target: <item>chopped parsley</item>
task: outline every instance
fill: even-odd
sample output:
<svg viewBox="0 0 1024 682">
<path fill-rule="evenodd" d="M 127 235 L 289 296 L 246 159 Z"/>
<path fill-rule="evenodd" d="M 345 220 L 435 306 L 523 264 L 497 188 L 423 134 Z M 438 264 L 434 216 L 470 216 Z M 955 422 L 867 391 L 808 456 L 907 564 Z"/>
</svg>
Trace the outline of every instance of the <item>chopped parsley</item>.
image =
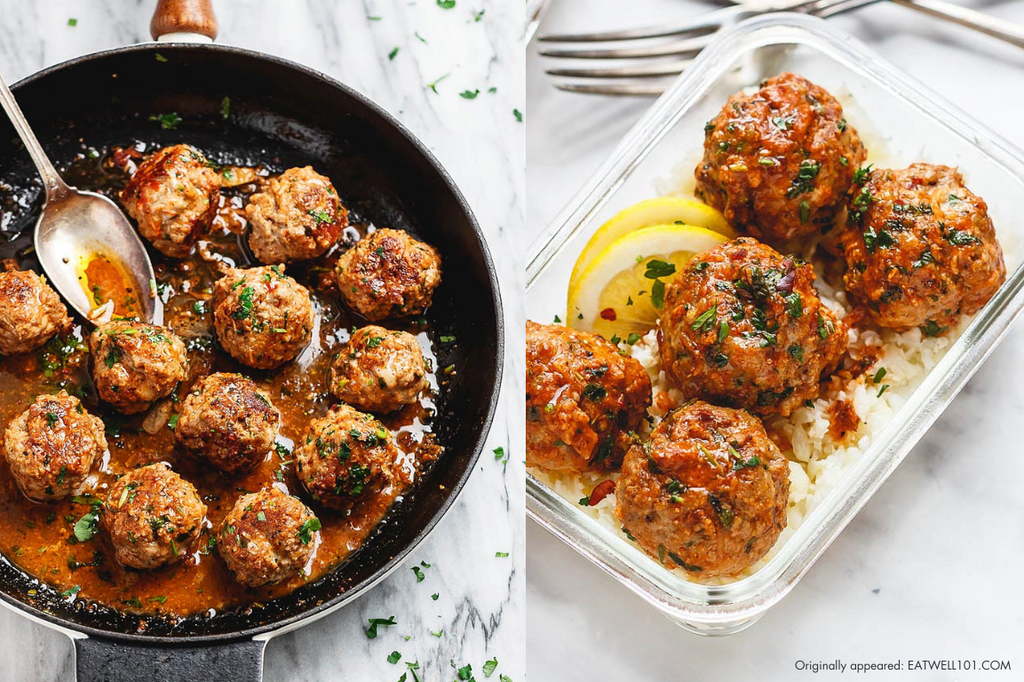
<svg viewBox="0 0 1024 682">
<path fill-rule="evenodd" d="M 460 97 L 464 99 L 471 100 L 476 98 L 480 92 L 478 88 L 474 90 L 466 90 L 460 93 Z"/>
<path fill-rule="evenodd" d="M 369 626 L 365 631 L 368 638 L 375 639 L 378 634 L 378 626 L 392 626 L 397 625 L 394 616 L 389 616 L 387 619 L 375 618 L 368 619 Z"/>
<path fill-rule="evenodd" d="M 153 115 L 149 117 L 149 121 L 159 122 L 162 128 L 166 130 L 174 130 L 181 123 L 182 119 L 174 112 L 165 114 Z"/>
<path fill-rule="evenodd" d="M 980 243 L 980 239 L 965 231 L 949 228 L 943 232 L 944 238 L 951 244 L 955 246 L 965 246 Z"/>
<path fill-rule="evenodd" d="M 319 211 L 309 210 L 307 213 L 315 219 L 317 226 L 325 224 L 329 224 L 333 222 L 329 213 L 325 211 Z"/>
<path fill-rule="evenodd" d="M 89 541 L 94 536 L 97 530 L 101 504 L 95 502 L 88 513 L 82 516 L 73 526 L 73 534 L 76 541 L 82 543 Z"/>
<path fill-rule="evenodd" d="M 800 163 L 797 174 L 787 192 L 787 198 L 791 199 L 805 193 L 811 192 L 814 188 L 814 182 L 820 171 L 820 163 L 807 159 Z M 807 222 L 803 218 L 800 222 Z"/>
<path fill-rule="evenodd" d="M 254 290 L 251 286 L 246 286 L 238 296 L 239 306 L 231 315 L 234 319 L 241 320 L 248 319 L 252 313 L 254 304 L 253 300 Z"/>
<path fill-rule="evenodd" d="M 312 533 L 321 529 L 321 523 L 318 518 L 313 517 L 306 520 L 300 528 L 297 534 L 302 544 L 308 544 L 311 539 Z"/>
<path fill-rule="evenodd" d="M 389 52 L 388 56 L 389 60 L 394 60 L 394 59 L 398 54 L 400 50 L 401 49 L 397 46 L 396 46 Z"/>
<path fill-rule="evenodd" d="M 698 316 L 691 325 L 692 331 L 706 332 L 710 331 L 714 328 L 717 317 L 717 313 L 718 305 L 716 304 Z"/>
</svg>

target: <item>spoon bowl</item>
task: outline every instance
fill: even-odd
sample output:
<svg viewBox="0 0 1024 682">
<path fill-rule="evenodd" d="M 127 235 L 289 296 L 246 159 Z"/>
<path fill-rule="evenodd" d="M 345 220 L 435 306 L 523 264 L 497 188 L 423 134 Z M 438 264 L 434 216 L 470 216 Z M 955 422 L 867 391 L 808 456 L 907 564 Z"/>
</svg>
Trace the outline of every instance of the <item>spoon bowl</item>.
<svg viewBox="0 0 1024 682">
<path fill-rule="evenodd" d="M 34 243 L 38 258 L 48 279 L 67 302 L 84 318 L 95 323 L 103 317 L 104 299 L 92 292 L 88 274 L 90 261 L 98 258 L 113 262 L 131 299 L 126 307 L 143 320 L 155 324 L 162 324 L 162 307 L 156 295 L 155 275 L 147 251 L 137 232 L 117 205 L 105 196 L 91 192 L 79 191 L 69 188 L 68 192 L 48 199 L 34 230 Z M 116 300 L 119 308 L 126 303 Z"/>
<path fill-rule="evenodd" d="M 53 287 L 85 320 L 93 324 L 108 320 L 115 314 L 155 324 L 162 324 L 162 307 L 156 295 L 155 275 L 148 253 L 137 232 L 117 205 L 102 195 L 69 187 L 60 176 L 41 147 L 5 81 L 0 76 L 0 105 L 8 115 L 42 177 L 47 200 L 34 230 L 34 243 L 38 258 Z M 95 281 L 101 274 L 103 286 Z"/>
</svg>

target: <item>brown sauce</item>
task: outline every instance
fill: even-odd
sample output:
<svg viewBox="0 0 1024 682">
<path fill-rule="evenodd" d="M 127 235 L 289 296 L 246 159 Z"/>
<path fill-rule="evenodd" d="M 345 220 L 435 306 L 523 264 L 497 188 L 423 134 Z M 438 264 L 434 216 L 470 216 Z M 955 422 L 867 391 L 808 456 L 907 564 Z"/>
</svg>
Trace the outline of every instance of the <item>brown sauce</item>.
<svg viewBox="0 0 1024 682">
<path fill-rule="evenodd" d="M 89 375 L 89 359 L 84 337 L 91 329 L 78 324 L 69 336 L 54 339 L 37 352 L 0 358 L 0 430 L 40 395 L 65 389 L 81 397 L 88 410 L 104 419 L 110 456 L 96 466 L 81 495 L 51 504 L 35 504 L 20 495 L 4 458 L 0 462 L 0 551 L 14 564 L 69 600 L 94 601 L 124 611 L 185 616 L 247 607 L 287 593 L 341 565 L 382 521 L 392 503 L 408 490 L 425 467 L 442 453 L 430 430 L 436 392 L 442 389 L 446 373 L 430 373 L 431 392 L 417 403 L 382 419 L 403 452 L 404 482 L 363 503 L 346 516 L 311 503 L 322 524 L 312 558 L 303 574 L 275 586 L 253 589 L 237 584 L 215 550 L 208 551 L 208 539 L 239 496 L 273 485 L 299 495 L 310 505 L 295 476 L 291 447 L 302 435 L 311 419 L 323 415 L 336 400 L 326 390 L 328 368 L 334 351 L 359 324 L 337 301 L 330 272 L 337 253 L 303 264 L 289 266 L 286 272 L 310 289 L 317 318 L 310 346 L 295 361 L 269 373 L 241 366 L 215 345 L 211 306 L 212 287 L 223 267 L 255 265 L 240 244 L 246 198 L 267 173 L 244 169 L 253 182 L 223 190 L 220 211 L 210 233 L 191 256 L 182 260 L 167 259 L 151 249 L 166 325 L 181 335 L 189 350 L 190 375 L 177 391 L 142 415 L 123 416 L 98 400 Z M 121 473 L 154 461 L 165 461 L 197 487 L 208 508 L 209 527 L 178 565 L 150 571 L 132 571 L 118 565 L 104 530 L 85 543 L 74 540 L 73 526 Z M 282 416 L 278 446 L 253 472 L 228 478 L 203 466 L 175 446 L 169 423 L 177 409 L 177 396 L 183 396 L 195 380 L 213 371 L 236 371 L 267 387 Z M 79 159 L 68 172 L 70 181 L 82 188 L 105 192 L 114 198 L 125 182 L 126 152 L 115 149 L 109 157 Z M 90 288 L 96 286 L 129 316 L 131 292 L 116 264 L 100 255 L 83 268 Z M 436 364 L 425 318 L 396 326 L 417 336 L 432 369 Z M 370 225 L 355 221 L 342 239 L 349 244 L 365 234 Z"/>
</svg>

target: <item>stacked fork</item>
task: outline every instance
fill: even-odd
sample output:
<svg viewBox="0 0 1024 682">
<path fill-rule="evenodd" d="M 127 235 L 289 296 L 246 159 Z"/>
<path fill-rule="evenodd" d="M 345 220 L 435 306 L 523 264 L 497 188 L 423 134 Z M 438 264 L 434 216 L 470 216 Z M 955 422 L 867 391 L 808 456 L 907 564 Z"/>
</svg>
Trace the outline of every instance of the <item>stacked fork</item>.
<svg viewBox="0 0 1024 682">
<path fill-rule="evenodd" d="M 584 47 L 542 48 L 539 55 L 549 58 L 615 62 L 610 66 L 558 68 L 545 69 L 547 74 L 562 79 L 555 82 L 555 88 L 576 93 L 628 96 L 658 96 L 671 84 L 671 79 L 686 69 L 696 55 L 714 39 L 721 30 L 742 20 L 768 13 L 785 11 L 803 13 L 825 18 L 881 1 L 877 0 L 750 0 L 666 25 L 599 33 L 542 35 L 537 39 L 546 44 L 588 44 Z M 1024 48 L 1024 27 L 942 0 L 888 0 L 896 4 L 976 30 Z M 602 45 L 592 48 L 590 44 L 630 43 L 628 47 Z"/>
</svg>

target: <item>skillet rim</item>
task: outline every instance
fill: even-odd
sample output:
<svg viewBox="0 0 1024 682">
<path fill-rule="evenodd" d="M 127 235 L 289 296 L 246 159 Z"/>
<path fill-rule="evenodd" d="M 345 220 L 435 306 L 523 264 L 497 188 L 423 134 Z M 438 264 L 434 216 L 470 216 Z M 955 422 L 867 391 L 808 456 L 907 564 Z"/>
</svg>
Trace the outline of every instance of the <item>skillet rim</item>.
<svg viewBox="0 0 1024 682">
<path fill-rule="evenodd" d="M 358 91 L 326 73 L 282 57 L 230 45 L 174 42 L 147 42 L 88 53 L 50 66 L 22 78 L 10 87 L 15 94 L 23 87 L 44 79 L 52 74 L 103 58 L 122 54 L 154 52 L 158 50 L 203 49 L 269 63 L 299 72 L 323 82 L 354 100 L 391 128 L 422 155 L 452 194 L 460 209 L 465 213 L 484 260 L 495 312 L 494 320 L 496 355 L 494 383 L 485 417 L 464 468 L 442 505 L 411 543 L 399 550 L 379 569 L 362 582 L 319 603 L 301 608 L 299 613 L 271 622 L 225 633 L 175 636 L 121 632 L 81 625 L 16 599 L 7 592 L 6 586 L 0 583 L 0 604 L 24 617 L 67 635 L 73 640 L 83 637 L 146 646 L 166 647 L 226 644 L 251 640 L 262 641 L 312 623 L 369 592 L 404 563 L 407 558 L 435 529 L 461 495 L 486 444 L 498 406 L 503 379 L 505 355 L 505 329 L 500 286 L 491 253 L 472 208 L 448 172 L 427 146 L 390 112 Z"/>
</svg>

